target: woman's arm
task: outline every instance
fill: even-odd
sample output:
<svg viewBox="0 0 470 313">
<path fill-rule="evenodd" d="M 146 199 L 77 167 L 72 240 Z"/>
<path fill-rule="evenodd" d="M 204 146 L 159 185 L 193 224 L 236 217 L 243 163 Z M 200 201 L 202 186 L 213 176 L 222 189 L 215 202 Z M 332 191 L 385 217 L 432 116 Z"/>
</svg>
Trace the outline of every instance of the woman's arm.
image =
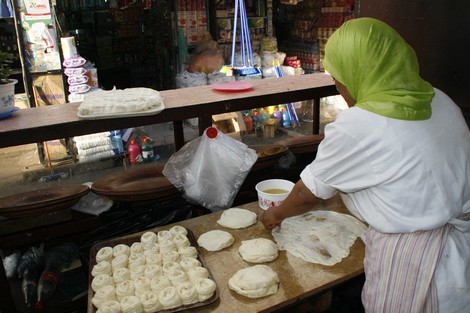
<svg viewBox="0 0 470 313">
<path fill-rule="evenodd" d="M 279 206 L 271 207 L 263 213 L 260 219 L 266 229 L 272 229 L 280 225 L 282 221 L 286 218 L 298 215 L 300 215 L 309 211 L 322 200 L 316 197 L 304 184 L 300 179 L 295 185 L 293 189 L 288 196 Z"/>
</svg>

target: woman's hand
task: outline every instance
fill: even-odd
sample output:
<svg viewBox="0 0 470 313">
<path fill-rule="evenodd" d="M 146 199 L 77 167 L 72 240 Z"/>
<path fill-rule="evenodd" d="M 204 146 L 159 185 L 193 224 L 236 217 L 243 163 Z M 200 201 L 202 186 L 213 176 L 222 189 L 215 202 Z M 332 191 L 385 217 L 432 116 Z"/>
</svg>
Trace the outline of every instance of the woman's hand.
<svg viewBox="0 0 470 313">
<path fill-rule="evenodd" d="M 260 220 L 263 224 L 266 229 L 270 230 L 280 225 L 283 220 L 283 218 L 279 218 L 276 213 L 276 210 L 279 210 L 280 206 L 276 207 L 271 207 L 269 208 L 261 215 Z"/>
<path fill-rule="evenodd" d="M 261 215 L 260 219 L 266 229 L 272 229 L 281 224 L 284 219 L 289 217 L 303 214 L 309 211 L 320 202 L 320 199 L 315 196 L 304 184 L 300 179 L 294 187 L 286 199 L 278 206 L 269 208 Z"/>
</svg>

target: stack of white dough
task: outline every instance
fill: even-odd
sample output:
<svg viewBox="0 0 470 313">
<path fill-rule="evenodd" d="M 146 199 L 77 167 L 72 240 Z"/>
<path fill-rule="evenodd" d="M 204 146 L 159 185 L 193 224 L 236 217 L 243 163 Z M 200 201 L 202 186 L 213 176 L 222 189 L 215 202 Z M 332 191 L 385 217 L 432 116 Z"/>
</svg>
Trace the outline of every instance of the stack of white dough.
<svg viewBox="0 0 470 313">
<path fill-rule="evenodd" d="M 88 118 L 112 116 L 120 116 L 128 114 L 135 114 L 149 112 L 158 112 L 164 109 L 163 99 L 158 91 L 150 88 L 136 87 L 137 88 L 115 89 L 104 91 L 98 91 L 85 94 L 84 99 L 78 108 L 78 117 Z"/>
<path fill-rule="evenodd" d="M 180 226 L 173 226 L 172 228 L 155 233 L 150 231 L 143 233 L 140 240 L 131 245 L 119 244 L 113 247 L 107 246 L 100 249 L 96 255 L 96 262 L 91 271 L 92 278 L 91 287 L 94 292 L 92 303 L 97 309 L 97 313 L 157 312 L 163 310 L 167 310 L 208 300 L 213 296 L 216 290 L 216 284 L 209 276 L 209 272 L 198 259 L 198 253 L 196 248 L 192 246 L 187 236 L 187 230 Z"/>
<path fill-rule="evenodd" d="M 73 138 L 77 151 L 78 162 L 82 163 L 92 162 L 96 161 L 111 157 L 115 155 L 112 144 L 110 136 L 110 132 L 103 132 L 81 136 L 77 136 Z"/>
</svg>

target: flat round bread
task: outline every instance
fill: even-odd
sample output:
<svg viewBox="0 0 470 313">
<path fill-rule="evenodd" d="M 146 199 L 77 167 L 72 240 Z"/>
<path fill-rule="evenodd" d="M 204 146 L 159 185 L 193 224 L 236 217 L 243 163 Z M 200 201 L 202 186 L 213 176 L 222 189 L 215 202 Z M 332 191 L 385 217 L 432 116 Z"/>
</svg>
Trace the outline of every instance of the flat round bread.
<svg viewBox="0 0 470 313">
<path fill-rule="evenodd" d="M 214 230 L 201 234 L 197 241 L 198 245 L 204 248 L 209 251 L 219 251 L 230 246 L 234 243 L 234 238 L 230 233 L 220 230 Z"/>
<path fill-rule="evenodd" d="M 231 208 L 224 211 L 221 216 L 217 222 L 221 226 L 233 229 L 239 229 L 248 227 L 254 225 L 257 221 L 257 216 L 255 213 L 245 209 L 237 208 Z"/>
<path fill-rule="evenodd" d="M 251 298 L 258 298 L 277 293 L 279 282 L 278 274 L 272 270 L 269 266 L 263 265 L 256 265 L 254 266 L 242 269 L 237 272 L 229 279 L 228 284 L 229 288 L 241 295 Z"/>
<path fill-rule="evenodd" d="M 324 211 L 319 210 L 307 212 L 303 215 L 287 218 L 282 222 L 281 227 L 277 227 L 272 230 L 272 234 L 280 250 L 285 250 L 294 256 L 299 257 L 308 262 L 317 263 L 328 266 L 331 266 L 339 262 L 350 254 L 350 248 L 361 234 L 367 230 L 367 226 L 363 223 L 353 216 L 332 211 Z"/>
<path fill-rule="evenodd" d="M 243 260 L 253 263 L 260 263 L 269 262 L 275 260 L 278 256 L 278 248 L 275 242 L 271 240 L 264 238 L 258 238 L 254 239 L 242 241 L 241 245 L 238 251 Z"/>
</svg>

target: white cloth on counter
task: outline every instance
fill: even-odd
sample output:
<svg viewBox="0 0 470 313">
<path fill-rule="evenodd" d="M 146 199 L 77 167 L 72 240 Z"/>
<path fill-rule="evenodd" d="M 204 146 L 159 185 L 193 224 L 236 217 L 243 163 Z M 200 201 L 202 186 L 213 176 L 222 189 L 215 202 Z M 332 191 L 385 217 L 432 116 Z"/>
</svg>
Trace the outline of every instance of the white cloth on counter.
<svg viewBox="0 0 470 313">
<path fill-rule="evenodd" d="M 77 156 L 80 163 L 84 163 L 96 161 L 114 156 L 113 145 L 110 136 L 110 132 L 101 132 L 99 133 L 92 134 L 81 136 L 76 136 L 73 140 L 75 144 L 77 151 Z"/>
</svg>

